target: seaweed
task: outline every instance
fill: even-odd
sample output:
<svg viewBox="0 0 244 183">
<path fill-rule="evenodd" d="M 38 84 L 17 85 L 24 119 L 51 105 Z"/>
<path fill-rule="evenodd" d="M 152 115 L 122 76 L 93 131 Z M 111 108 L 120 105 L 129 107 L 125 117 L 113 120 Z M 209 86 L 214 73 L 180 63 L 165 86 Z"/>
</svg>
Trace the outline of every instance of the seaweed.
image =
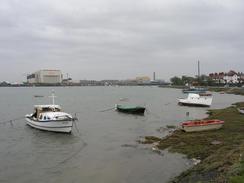
<svg viewBox="0 0 244 183">
<path fill-rule="evenodd" d="M 201 162 L 172 180 L 173 183 L 184 182 L 212 182 L 219 183 L 226 182 L 237 183 L 244 182 L 244 165 L 242 155 L 244 151 L 244 117 L 236 109 L 235 107 L 244 106 L 244 102 L 240 103 L 237 103 L 233 106 L 224 109 L 210 110 L 208 119 L 218 119 L 226 121 L 221 129 L 217 130 L 186 133 L 179 129 L 175 130 L 172 134 L 164 138 L 160 138 L 151 136 L 145 138 L 147 142 L 153 143 L 157 141 L 157 149 L 163 150 L 167 149 L 171 152 L 175 152 L 185 154 L 189 158 L 195 158 L 201 160 Z"/>
</svg>

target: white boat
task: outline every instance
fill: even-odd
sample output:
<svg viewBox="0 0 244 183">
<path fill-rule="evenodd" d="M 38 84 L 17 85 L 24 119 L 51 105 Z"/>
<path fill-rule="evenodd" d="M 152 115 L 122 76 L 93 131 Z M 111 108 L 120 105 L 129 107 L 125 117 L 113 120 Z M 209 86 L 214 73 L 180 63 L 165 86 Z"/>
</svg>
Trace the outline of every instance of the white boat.
<svg viewBox="0 0 244 183">
<path fill-rule="evenodd" d="M 57 132 L 60 132 L 71 133 L 74 119 L 70 114 L 61 111 L 61 107 L 59 105 L 55 105 L 54 102 L 54 94 L 52 94 L 53 102 L 53 104 L 47 105 L 35 105 L 34 108 L 34 113 L 30 114 L 27 114 L 25 117 L 28 125 L 35 128 L 42 130 Z"/>
<path fill-rule="evenodd" d="M 198 106 L 207 107 L 211 106 L 213 97 L 211 95 L 207 96 L 209 95 L 204 96 L 197 94 L 193 93 L 189 93 L 187 98 L 181 99 L 179 99 L 179 104 L 181 105 L 194 106 Z"/>
<path fill-rule="evenodd" d="M 244 114 L 244 107 L 240 108 L 238 108 L 238 110 L 240 114 Z"/>
</svg>

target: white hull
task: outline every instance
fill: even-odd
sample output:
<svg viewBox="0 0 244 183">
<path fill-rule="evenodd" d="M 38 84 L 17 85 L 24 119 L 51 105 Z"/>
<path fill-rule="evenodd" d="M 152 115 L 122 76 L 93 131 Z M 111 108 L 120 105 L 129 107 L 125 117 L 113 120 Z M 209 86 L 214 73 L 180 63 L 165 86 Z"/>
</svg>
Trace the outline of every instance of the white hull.
<svg viewBox="0 0 244 183">
<path fill-rule="evenodd" d="M 210 124 L 212 125 L 197 126 L 183 126 L 182 129 L 187 132 L 194 132 L 199 131 L 212 130 L 219 129 L 224 125 L 222 124 Z"/>
<path fill-rule="evenodd" d="M 179 99 L 179 103 L 183 105 L 196 106 L 204 106 L 208 107 L 211 106 L 211 101 L 206 101 L 208 100 L 203 101 L 199 100 L 195 101 L 191 101 L 186 99 Z"/>
<path fill-rule="evenodd" d="M 211 106 L 212 102 L 212 97 L 206 96 L 201 96 L 197 94 L 189 94 L 187 98 L 183 99 L 179 99 L 179 104 L 193 106 L 203 106 L 207 107 Z"/>
<path fill-rule="evenodd" d="M 34 128 L 36 128 L 42 130 L 50 131 L 55 132 L 59 132 L 70 133 L 72 131 L 73 121 L 55 121 L 41 122 L 35 121 L 30 118 L 27 117 L 26 120 L 28 125 Z"/>
<path fill-rule="evenodd" d="M 238 111 L 242 114 L 244 114 L 244 110 L 242 109 L 238 109 Z"/>
</svg>

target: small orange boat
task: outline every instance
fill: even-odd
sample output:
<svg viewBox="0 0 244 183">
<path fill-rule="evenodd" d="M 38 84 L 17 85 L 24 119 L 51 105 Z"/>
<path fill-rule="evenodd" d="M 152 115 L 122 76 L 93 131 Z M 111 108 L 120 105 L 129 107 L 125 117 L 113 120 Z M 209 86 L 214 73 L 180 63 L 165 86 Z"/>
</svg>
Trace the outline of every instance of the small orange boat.
<svg viewBox="0 0 244 183">
<path fill-rule="evenodd" d="M 181 124 L 182 130 L 184 130 L 186 132 L 191 132 L 200 131 L 211 130 L 218 129 L 222 127 L 224 123 L 224 121 L 216 119 L 212 119 L 214 120 L 202 120 L 190 121 L 182 122 Z"/>
</svg>

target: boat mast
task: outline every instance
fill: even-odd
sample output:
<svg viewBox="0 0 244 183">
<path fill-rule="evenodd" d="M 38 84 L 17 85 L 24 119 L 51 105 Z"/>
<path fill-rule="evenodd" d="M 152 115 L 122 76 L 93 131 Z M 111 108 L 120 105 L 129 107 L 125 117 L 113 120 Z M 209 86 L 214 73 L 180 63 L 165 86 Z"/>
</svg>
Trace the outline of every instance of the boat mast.
<svg viewBox="0 0 244 183">
<path fill-rule="evenodd" d="M 200 78 L 200 61 L 198 59 L 198 78 Z"/>
<path fill-rule="evenodd" d="M 51 97 L 52 99 L 52 105 L 55 105 L 55 96 L 56 98 L 54 90 L 52 90 L 52 95 L 48 97 Z"/>
<path fill-rule="evenodd" d="M 200 85 L 200 79 L 201 81 L 200 76 L 200 61 L 198 59 L 198 79 L 197 77 L 198 81 L 198 85 Z"/>
</svg>

